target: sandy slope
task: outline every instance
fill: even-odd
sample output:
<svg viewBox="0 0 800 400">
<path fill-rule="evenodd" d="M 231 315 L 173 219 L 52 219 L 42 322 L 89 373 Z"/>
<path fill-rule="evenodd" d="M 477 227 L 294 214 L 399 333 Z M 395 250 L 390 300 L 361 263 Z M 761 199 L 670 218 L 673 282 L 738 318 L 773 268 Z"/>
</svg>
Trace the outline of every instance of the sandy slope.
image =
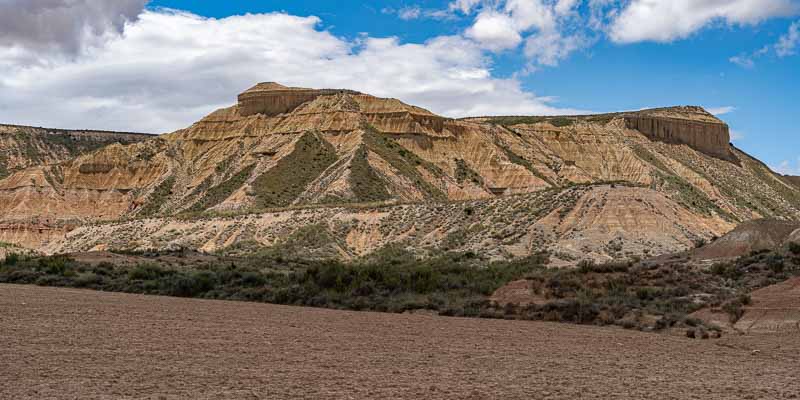
<svg viewBox="0 0 800 400">
<path fill-rule="evenodd" d="M 191 300 L 0 284 L 0 398 L 21 399 L 79 398 L 83 399 L 272 398 L 537 398 L 560 399 L 589 398 L 701 398 L 706 399 L 787 398 L 800 392 L 796 366 L 800 364 L 800 343 L 795 336 L 755 336 L 705 341 L 612 329 L 528 322 L 346 312 L 245 303 Z"/>
</svg>

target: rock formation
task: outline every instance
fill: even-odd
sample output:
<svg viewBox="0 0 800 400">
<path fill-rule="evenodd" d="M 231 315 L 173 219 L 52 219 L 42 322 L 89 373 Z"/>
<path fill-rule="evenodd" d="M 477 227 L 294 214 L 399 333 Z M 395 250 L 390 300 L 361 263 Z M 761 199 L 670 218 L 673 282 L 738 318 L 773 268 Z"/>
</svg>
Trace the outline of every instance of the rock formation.
<svg viewBox="0 0 800 400">
<path fill-rule="evenodd" d="M 347 90 L 323 89 L 312 89 L 291 87 L 287 87 L 274 82 L 268 82 L 266 83 L 260 83 L 239 95 L 238 100 L 239 114 L 244 117 L 259 114 L 263 114 L 267 116 L 275 116 L 281 114 L 288 113 L 304 103 L 310 102 L 321 96 L 328 96 L 343 93 L 358 95 L 358 92 Z"/>
<path fill-rule="evenodd" d="M 673 108 L 650 110 L 644 112 L 623 114 L 627 128 L 636 130 L 646 135 L 652 139 L 674 144 L 685 144 L 703 153 L 726 160 L 735 160 L 730 148 L 730 135 L 728 126 L 711 115 L 701 108 L 697 107 L 677 107 Z"/>
<path fill-rule="evenodd" d="M 0 179 L 5 177 L 14 172 L 31 166 L 55 164 L 69 160 L 77 156 L 100 148 L 113 143 L 131 144 L 149 139 L 154 136 L 145 134 L 101 131 L 52 129 L 0 124 Z"/>
<path fill-rule="evenodd" d="M 453 120 L 405 103 L 347 90 L 294 89 L 267 82 L 240 94 L 238 104 L 214 112 L 188 128 L 137 143 L 109 145 L 57 163 L 18 170 L 0 181 L 0 221 L 11 226 L 42 220 L 79 226 L 63 238 L 29 235 L 18 242 L 44 249 L 88 250 L 96 246 L 141 248 L 165 245 L 185 245 L 217 250 L 251 240 L 265 247 L 307 225 L 326 224 L 337 238 L 346 238 L 339 246 L 341 257 L 360 256 L 391 242 L 403 242 L 416 249 L 435 248 L 489 252 L 496 257 L 520 256 L 545 249 L 568 264 L 586 256 L 598 259 L 621 258 L 652 252 L 667 252 L 689 248 L 695 241 L 722 235 L 741 221 L 764 217 L 800 219 L 800 188 L 727 143 L 727 126 L 700 108 L 681 107 L 581 117 L 499 117 Z M 205 220 L 219 214 L 247 214 L 248 226 L 223 218 L 210 225 L 198 222 L 176 224 L 175 218 Z M 484 220 L 463 217 L 489 206 L 505 211 L 486 211 Z M 101 233 L 86 224 L 100 221 L 113 222 Z"/>
</svg>

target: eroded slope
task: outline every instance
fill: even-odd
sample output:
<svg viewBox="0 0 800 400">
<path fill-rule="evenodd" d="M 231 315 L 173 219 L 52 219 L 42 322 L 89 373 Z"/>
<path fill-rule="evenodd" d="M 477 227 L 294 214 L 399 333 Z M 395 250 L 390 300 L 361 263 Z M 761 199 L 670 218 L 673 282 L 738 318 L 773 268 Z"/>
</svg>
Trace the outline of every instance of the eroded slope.
<svg viewBox="0 0 800 400">
<path fill-rule="evenodd" d="M 728 126 L 698 107 L 680 107 L 594 116 L 562 117 L 502 117 L 452 120 L 400 102 L 345 90 L 312 90 L 269 83 L 258 85 L 239 96 L 238 105 L 215 112 L 186 129 L 133 145 L 112 145 L 59 164 L 22 170 L 0 181 L 0 219 L 18 227 L 32 220 L 57 225 L 158 217 L 167 224 L 179 215 L 189 219 L 222 213 L 262 213 L 240 217 L 258 221 L 260 232 L 273 231 L 273 216 L 298 212 L 280 209 L 318 207 L 310 221 L 287 218 L 292 231 L 342 211 L 365 219 L 364 204 L 391 211 L 414 209 L 417 221 L 430 234 L 442 236 L 465 223 L 461 217 L 440 221 L 429 214 L 430 207 L 462 208 L 453 201 L 474 201 L 476 208 L 515 202 L 506 196 L 536 199 L 547 193 L 576 193 L 585 189 L 569 189 L 578 184 L 616 183 L 587 191 L 569 211 L 561 210 L 559 216 L 528 214 L 530 221 L 520 224 L 515 218 L 519 212 L 508 208 L 490 218 L 507 220 L 508 236 L 527 239 L 501 246 L 500 254 L 519 255 L 556 243 L 566 259 L 582 254 L 612 257 L 683 249 L 695 241 L 723 234 L 742 221 L 762 217 L 797 219 L 800 215 L 800 188 L 729 144 Z M 27 234 L 25 245 L 53 249 L 85 248 L 103 244 L 75 239 L 79 235 L 57 238 Z M 374 236 L 380 239 L 349 239 L 368 250 L 404 236 L 379 230 L 374 233 L 354 232 L 354 237 Z M 211 244 L 206 237 L 187 244 L 215 250 L 252 238 L 248 235 L 230 235 Z M 113 246 L 132 247 L 167 244 L 144 235 L 141 242 L 122 244 L 118 238 Z M 138 236 L 121 232 L 142 221 L 113 225 L 118 237 Z M 631 250 L 604 251 L 609 242 L 631 243 Z M 345 256 L 363 253 L 357 245 L 347 245 L 339 252 Z M 489 249 L 506 239 L 491 239 L 483 245 L 462 248 Z M 442 242 L 414 240 L 411 245 L 442 247 Z M 257 242 L 266 246 L 273 241 L 259 236 Z"/>
</svg>

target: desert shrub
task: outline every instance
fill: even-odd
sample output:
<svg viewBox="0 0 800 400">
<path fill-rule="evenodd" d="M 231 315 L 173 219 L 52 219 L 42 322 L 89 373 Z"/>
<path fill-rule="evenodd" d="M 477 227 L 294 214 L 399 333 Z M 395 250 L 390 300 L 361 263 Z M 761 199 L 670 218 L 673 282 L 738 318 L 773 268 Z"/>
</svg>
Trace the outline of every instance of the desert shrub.
<svg viewBox="0 0 800 400">
<path fill-rule="evenodd" d="M 768 268 L 772 271 L 776 273 L 783 272 L 785 268 L 784 259 L 782 255 L 778 254 L 772 254 L 765 258 L 765 262 Z"/>
<path fill-rule="evenodd" d="M 36 279 L 35 284 L 41 286 L 53 286 L 62 287 L 69 286 L 70 280 L 60 275 L 54 275 L 49 274 L 40 276 Z"/>
<path fill-rule="evenodd" d="M 578 268 L 581 273 L 589 273 L 591 272 L 604 274 L 622 272 L 626 272 L 632 267 L 633 263 L 630 261 L 619 261 L 609 262 L 601 264 L 597 264 L 589 260 L 585 260 L 578 263 Z"/>
<path fill-rule="evenodd" d="M 345 309 L 399 312 L 421 309 L 433 310 L 442 315 L 545 320 L 598 325 L 614 324 L 632 329 L 659 330 L 675 327 L 690 328 L 698 334 L 713 329 L 702 322 L 685 316 L 708 304 L 719 306 L 736 321 L 742 316 L 750 297 L 737 295 L 800 274 L 796 259 L 780 252 L 751 254 L 733 262 L 716 264 L 705 272 L 688 263 L 672 260 L 664 264 L 617 262 L 601 264 L 585 262 L 575 269 L 547 268 L 548 254 L 540 254 L 508 261 L 492 262 L 474 253 L 437 253 L 421 258 L 400 244 L 388 246 L 366 257 L 350 262 L 303 258 L 302 251 L 310 246 L 325 247 L 335 238 L 330 230 L 314 227 L 300 232 L 282 247 L 295 250 L 291 255 L 280 252 L 262 252 L 250 257 L 183 265 L 178 269 L 160 263 L 157 253 L 136 254 L 154 261 L 129 267 L 105 263 L 93 266 L 79 263 L 66 257 L 20 257 L 10 265 L 6 260 L 0 267 L 0 282 L 96 288 L 103 290 L 191 297 L 255 301 Z M 524 307 L 489 304 L 488 298 L 496 290 L 509 282 L 526 278 L 533 287 L 533 292 L 545 300 Z M 773 271 L 777 259 L 785 266 L 780 274 Z"/>
<path fill-rule="evenodd" d="M 88 287 L 92 287 L 101 284 L 102 280 L 102 277 L 92 272 L 85 272 L 78 274 L 75 278 L 73 282 L 73 286 L 81 288 Z"/>
<path fill-rule="evenodd" d="M 739 321 L 745 312 L 744 306 L 751 304 L 751 299 L 749 295 L 741 295 L 734 299 L 724 303 L 722 306 L 722 310 L 729 315 L 729 321 L 733 324 Z"/>
<path fill-rule="evenodd" d="M 741 277 L 743 273 L 738 267 L 737 263 L 717 263 L 712 266 L 710 270 L 712 274 L 720 276 L 725 278 L 732 279 L 737 279 Z"/>
<path fill-rule="evenodd" d="M 13 266 L 17 264 L 18 263 L 20 259 L 20 255 L 16 253 L 11 253 L 7 255 L 3 263 L 3 265 L 9 266 Z"/>
<path fill-rule="evenodd" d="M 193 271 L 191 272 L 174 274 L 169 276 L 161 282 L 161 289 L 162 293 L 172 296 L 185 297 L 197 297 L 214 289 L 216 285 L 216 275 L 210 271 Z"/>
<path fill-rule="evenodd" d="M 131 280 L 156 280 L 160 278 L 166 274 L 163 268 L 156 264 L 141 264 L 134 267 L 128 274 L 128 278 Z"/>
<path fill-rule="evenodd" d="M 37 262 L 39 270 L 43 271 L 48 274 L 55 275 L 60 275 L 65 276 L 71 273 L 70 264 L 70 259 L 65 256 L 55 256 L 51 257 L 47 257 L 39 258 Z"/>
</svg>

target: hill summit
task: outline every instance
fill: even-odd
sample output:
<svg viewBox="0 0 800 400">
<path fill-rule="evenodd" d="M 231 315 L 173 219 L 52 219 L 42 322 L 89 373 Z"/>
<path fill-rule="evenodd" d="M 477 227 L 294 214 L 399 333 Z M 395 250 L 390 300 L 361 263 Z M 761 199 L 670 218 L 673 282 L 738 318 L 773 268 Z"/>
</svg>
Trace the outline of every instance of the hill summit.
<svg viewBox="0 0 800 400">
<path fill-rule="evenodd" d="M 0 239 L 51 252 L 111 248 L 139 249 L 178 246 L 217 251 L 240 246 L 274 246 L 313 231 L 325 255 L 347 258 L 367 254 L 394 242 L 421 251 L 440 249 L 489 252 L 500 259 L 548 250 L 566 263 L 584 258 L 609 259 L 681 250 L 730 231 L 739 222 L 762 217 L 800 219 L 800 188 L 730 144 L 729 126 L 701 108 L 688 106 L 586 116 L 520 116 L 450 119 L 402 102 L 343 89 L 312 89 L 288 87 L 275 83 L 261 83 L 240 94 L 235 105 L 214 112 L 186 129 L 131 144 L 113 144 L 58 163 L 19 170 L 0 182 Z"/>
</svg>

